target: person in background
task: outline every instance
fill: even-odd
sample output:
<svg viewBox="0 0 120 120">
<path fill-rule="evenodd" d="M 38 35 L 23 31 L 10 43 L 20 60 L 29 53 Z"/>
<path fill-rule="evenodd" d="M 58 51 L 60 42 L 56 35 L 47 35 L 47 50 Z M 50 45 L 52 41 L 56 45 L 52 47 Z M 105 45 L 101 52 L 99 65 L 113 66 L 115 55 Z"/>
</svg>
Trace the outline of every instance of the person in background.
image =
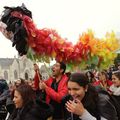
<svg viewBox="0 0 120 120">
<path fill-rule="evenodd" d="M 34 68 L 35 74 L 33 80 L 34 80 L 34 84 L 37 91 L 39 88 L 39 83 L 41 79 L 42 81 L 41 76 L 39 67 L 35 62 L 34 64 Z"/>
<path fill-rule="evenodd" d="M 5 119 L 7 115 L 6 104 L 6 100 L 9 95 L 8 85 L 5 79 L 0 79 L 0 120 L 5 120 Z"/>
<path fill-rule="evenodd" d="M 44 100 L 45 102 L 45 92 L 43 90 L 39 89 L 39 84 L 42 80 L 43 82 L 42 77 L 43 76 L 41 76 L 39 67 L 35 62 L 34 65 L 34 69 L 35 73 L 32 83 L 31 81 L 31 85 L 30 85 L 33 89 L 36 94 L 37 99 Z"/>
<path fill-rule="evenodd" d="M 98 78 L 99 80 L 94 82 L 93 84 L 94 86 L 98 86 L 99 88 L 99 86 L 106 90 L 107 91 L 109 91 L 109 87 L 112 85 L 112 81 L 107 79 L 109 78 L 108 77 L 106 72 L 105 71 L 101 71 L 100 73 L 99 71 Z"/>
<path fill-rule="evenodd" d="M 0 90 L 2 94 L 0 96 L 0 120 L 5 120 L 6 116 L 9 116 L 7 115 L 12 113 L 14 108 L 15 108 L 12 98 L 13 98 L 13 95 L 14 89 L 18 87 L 19 85 L 24 84 L 25 84 L 23 79 L 20 80 L 20 79 L 16 81 L 15 84 L 10 83 L 8 86 L 6 80 L 0 80 Z M 4 113 L 4 118 L 3 116 Z"/>
<path fill-rule="evenodd" d="M 48 118 L 52 115 L 52 111 L 53 111 L 52 107 L 44 102 L 40 101 L 36 101 L 35 99 L 35 95 L 33 90 L 29 85 L 25 84 L 24 85 L 20 85 L 19 87 L 15 89 L 14 94 L 14 96 L 13 100 L 15 105 L 15 107 L 14 111 L 10 115 L 7 120 L 47 120 L 47 118 Z"/>
<path fill-rule="evenodd" d="M 110 92 L 112 96 L 114 96 L 117 101 L 118 101 L 120 107 L 120 71 L 118 70 L 119 71 L 114 71 L 112 74 L 112 80 L 113 84 L 114 85 L 110 86 Z"/>
<path fill-rule="evenodd" d="M 20 78 L 16 80 L 15 83 L 15 87 L 17 87 L 22 84 L 25 84 L 26 83 L 25 79 Z"/>
<path fill-rule="evenodd" d="M 88 78 L 89 82 L 89 83 L 93 83 L 95 80 L 94 75 L 91 71 L 87 71 L 86 74 Z"/>
<path fill-rule="evenodd" d="M 112 81 L 112 72 L 113 72 L 110 66 L 107 71 L 108 77 L 108 79 Z"/>
<path fill-rule="evenodd" d="M 113 105 L 110 101 L 110 99 L 108 95 L 102 94 L 96 91 L 95 87 L 90 84 L 89 83 L 87 76 L 83 73 L 72 73 L 68 82 L 68 95 L 63 99 L 63 103 L 65 103 L 66 109 L 65 116 L 65 120 L 118 120 L 117 114 L 115 109 Z"/>
<path fill-rule="evenodd" d="M 63 108 L 61 103 L 62 99 L 67 93 L 68 92 L 67 85 L 68 78 L 66 74 L 65 75 L 66 66 L 64 62 L 57 62 L 53 65 L 52 70 L 52 77 L 51 77 L 47 80 L 45 82 L 41 82 L 39 83 L 39 87 L 40 89 L 45 91 L 46 95 L 46 102 L 52 105 L 54 110 L 53 119 L 54 120 L 63 120 Z"/>
<path fill-rule="evenodd" d="M 119 63 L 117 69 L 118 67 L 119 72 L 120 70 L 120 63 Z"/>
</svg>

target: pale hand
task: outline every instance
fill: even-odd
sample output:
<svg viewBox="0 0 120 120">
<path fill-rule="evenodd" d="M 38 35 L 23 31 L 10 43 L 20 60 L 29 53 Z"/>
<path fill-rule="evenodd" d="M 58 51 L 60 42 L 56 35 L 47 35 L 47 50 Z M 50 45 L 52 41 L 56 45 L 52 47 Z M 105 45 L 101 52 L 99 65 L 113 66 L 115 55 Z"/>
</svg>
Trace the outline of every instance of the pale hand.
<svg viewBox="0 0 120 120">
<path fill-rule="evenodd" d="M 72 113 L 80 116 L 84 113 L 85 109 L 83 105 L 80 100 L 76 100 L 74 101 L 68 100 L 70 101 L 67 101 L 66 105 L 66 109 L 70 112 Z"/>
<path fill-rule="evenodd" d="M 41 90 L 45 90 L 47 86 L 43 81 L 40 81 L 39 84 L 39 89 Z"/>
</svg>

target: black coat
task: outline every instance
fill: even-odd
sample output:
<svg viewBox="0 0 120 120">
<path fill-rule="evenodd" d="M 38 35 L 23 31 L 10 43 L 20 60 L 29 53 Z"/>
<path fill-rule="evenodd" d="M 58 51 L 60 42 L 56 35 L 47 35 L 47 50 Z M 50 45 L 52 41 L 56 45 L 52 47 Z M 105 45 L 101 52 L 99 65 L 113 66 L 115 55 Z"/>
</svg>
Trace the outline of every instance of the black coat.
<svg viewBox="0 0 120 120">
<path fill-rule="evenodd" d="M 48 120 L 46 119 L 50 117 L 51 115 L 52 117 L 53 111 L 53 110 L 51 106 L 41 101 L 36 101 L 36 103 L 30 102 L 32 103 L 27 104 L 27 105 L 20 109 L 15 109 L 13 113 L 9 116 L 8 120 Z"/>
<path fill-rule="evenodd" d="M 7 115 L 6 104 L 6 100 L 10 93 L 9 94 L 9 90 L 5 90 L 0 96 L 0 120 L 5 120 L 5 119 Z"/>
<path fill-rule="evenodd" d="M 100 114 L 100 115 L 108 120 L 119 120 L 118 116 L 120 112 L 118 109 L 120 109 L 115 107 L 117 107 L 115 102 L 113 98 L 109 95 L 110 94 L 105 91 L 101 91 L 99 94 L 98 106 Z"/>
<path fill-rule="evenodd" d="M 86 110 L 92 115 L 96 118 L 98 119 L 96 120 L 100 120 L 100 116 L 97 108 L 97 104 L 95 105 L 94 106 L 93 101 L 87 100 L 88 101 L 87 104 L 85 104 L 83 103 Z M 81 120 L 78 115 L 73 114 L 67 111 L 66 107 L 65 107 L 64 108 L 64 119 L 67 120 L 73 120 L 71 119 L 76 120 Z M 72 100 L 72 97 L 69 95 L 67 95 L 67 96 L 63 98 L 62 102 L 64 106 L 65 106 L 65 104 L 67 101 Z M 85 101 L 86 101 L 86 100 L 85 99 Z"/>
<path fill-rule="evenodd" d="M 119 110 L 117 111 L 117 110 L 114 103 L 113 102 L 113 101 L 110 95 L 105 91 L 100 90 L 102 91 L 98 91 L 98 97 L 96 102 L 93 101 L 91 97 L 90 98 L 90 94 L 86 96 L 86 99 L 84 100 L 85 102 L 82 101 L 83 104 L 86 110 L 93 116 L 98 120 L 100 120 L 100 118 L 101 116 L 107 119 L 108 120 L 120 120 L 118 117 L 119 113 L 116 112 L 119 112 L 120 112 Z M 70 115 L 72 114 L 65 110 L 65 120 L 69 120 L 67 119 L 71 120 L 71 117 L 75 118 L 73 119 L 76 120 L 82 120 L 78 117 L 80 116 L 74 115 Z M 65 97 L 63 100 L 63 104 L 66 100 L 67 101 L 72 98 L 69 96 Z M 89 99 L 91 98 L 91 100 Z"/>
<path fill-rule="evenodd" d="M 111 96 L 115 98 L 119 105 L 120 107 L 120 94 L 119 96 L 113 95 Z"/>
</svg>

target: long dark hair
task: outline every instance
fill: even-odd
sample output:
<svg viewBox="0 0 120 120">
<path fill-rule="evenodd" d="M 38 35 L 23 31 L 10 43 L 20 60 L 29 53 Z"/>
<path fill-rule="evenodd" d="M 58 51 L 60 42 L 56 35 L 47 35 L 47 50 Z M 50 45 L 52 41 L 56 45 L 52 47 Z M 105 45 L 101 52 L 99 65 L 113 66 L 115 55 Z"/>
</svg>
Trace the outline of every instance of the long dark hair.
<svg viewBox="0 0 120 120">
<path fill-rule="evenodd" d="M 86 75 L 84 74 L 86 73 L 74 73 L 72 74 L 71 75 L 69 81 L 75 82 L 79 85 L 85 88 L 87 87 L 85 86 L 88 86 L 88 90 L 86 92 L 85 96 L 83 101 L 85 102 L 87 101 L 84 101 L 86 98 L 88 102 L 89 99 L 89 101 L 97 98 L 96 95 L 97 97 L 97 92 L 95 88 L 89 84 L 89 81 Z M 89 98 L 88 99 L 88 97 L 89 97 Z"/>
<path fill-rule="evenodd" d="M 84 74 L 86 73 L 72 73 L 70 77 L 69 81 L 75 82 L 79 85 L 85 88 L 86 88 L 87 85 L 88 88 L 86 92 L 84 97 L 81 102 L 82 102 L 83 106 L 94 116 L 97 118 L 99 118 L 99 114 L 98 116 L 99 113 L 96 112 L 98 112 L 97 105 L 98 98 L 98 94 L 95 88 L 95 87 L 90 84 L 89 85 L 89 81 L 86 75 Z"/>
<path fill-rule="evenodd" d="M 18 88 L 14 89 L 19 92 L 21 94 L 23 101 L 23 105 L 24 107 L 27 103 L 34 102 L 35 96 L 35 94 L 33 90 L 29 85 L 25 84 L 22 85 L 21 84 Z"/>
</svg>

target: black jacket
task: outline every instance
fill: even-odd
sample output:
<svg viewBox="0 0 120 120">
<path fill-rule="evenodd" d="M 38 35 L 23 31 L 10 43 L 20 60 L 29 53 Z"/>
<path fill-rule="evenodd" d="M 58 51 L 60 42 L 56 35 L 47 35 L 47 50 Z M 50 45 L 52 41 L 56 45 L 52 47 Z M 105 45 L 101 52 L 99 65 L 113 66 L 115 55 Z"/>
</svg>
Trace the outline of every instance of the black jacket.
<svg viewBox="0 0 120 120">
<path fill-rule="evenodd" d="M 10 98 L 10 92 L 8 88 L 8 86 L 6 80 L 2 79 L 0 79 L 0 120 L 5 120 L 6 117 L 8 112 L 6 108 L 6 101 L 9 96 Z M 12 104 L 12 106 L 13 106 L 13 105 Z M 11 109 L 11 108 L 10 107 L 10 109 Z"/>
<path fill-rule="evenodd" d="M 82 102 L 86 110 L 93 116 L 98 120 L 101 120 L 101 116 L 107 119 L 108 120 L 120 120 L 118 117 L 118 114 L 115 106 L 112 100 L 110 95 L 105 91 L 101 91 L 103 90 L 99 91 L 98 92 L 98 96 L 96 96 L 97 98 L 96 100 L 98 101 L 90 100 L 90 98 L 93 99 L 90 96 L 90 94 L 86 96 L 85 95 L 85 100 L 83 101 Z M 71 120 L 73 119 L 71 119 L 71 113 L 69 113 L 65 108 L 65 120 L 69 120 L 67 119 Z M 72 98 L 70 96 L 66 96 L 63 100 L 63 102 L 64 104 L 66 100 L 67 101 Z M 79 116 L 75 115 L 72 116 L 74 118 L 73 120 L 78 120 L 80 120 Z M 95 98 L 94 96 L 93 100 Z"/>
<path fill-rule="evenodd" d="M 102 116 L 103 116 L 109 120 L 113 120 L 112 119 L 116 120 L 120 120 L 120 105 L 118 100 L 117 102 L 117 98 L 116 100 L 115 96 L 111 95 L 107 92 L 103 90 L 102 89 L 99 93 L 99 98 L 100 96 L 99 101 L 99 105 L 98 103 L 99 109 L 100 111 Z"/>
<path fill-rule="evenodd" d="M 36 103 L 30 102 L 32 103 L 27 104 L 27 105 L 20 109 L 15 109 L 11 115 L 9 116 L 8 120 L 45 120 L 51 116 L 52 116 L 53 112 L 53 110 L 51 106 L 41 101 L 36 101 Z"/>
</svg>

